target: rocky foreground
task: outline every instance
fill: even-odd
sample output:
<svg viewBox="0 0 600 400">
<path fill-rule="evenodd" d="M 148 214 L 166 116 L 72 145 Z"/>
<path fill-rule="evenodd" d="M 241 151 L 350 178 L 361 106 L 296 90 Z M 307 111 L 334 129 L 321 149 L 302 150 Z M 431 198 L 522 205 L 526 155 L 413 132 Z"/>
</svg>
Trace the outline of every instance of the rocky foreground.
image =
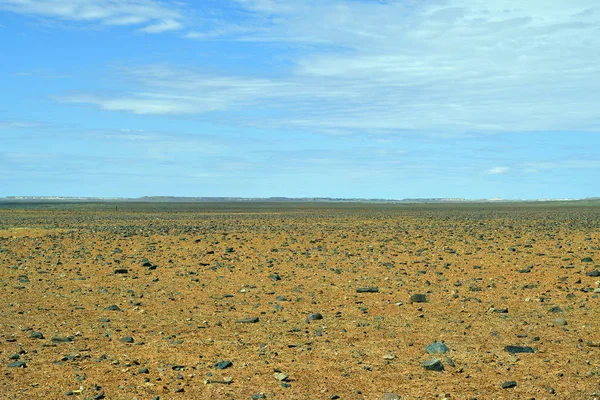
<svg viewBox="0 0 600 400">
<path fill-rule="evenodd" d="M 147 209 L 143 207 L 68 209 L 2 209 L 0 213 L 0 395 L 1 399 L 222 399 L 592 399 L 600 396 L 600 209 L 596 207 L 424 206 L 279 206 L 223 208 L 214 207 Z"/>
</svg>

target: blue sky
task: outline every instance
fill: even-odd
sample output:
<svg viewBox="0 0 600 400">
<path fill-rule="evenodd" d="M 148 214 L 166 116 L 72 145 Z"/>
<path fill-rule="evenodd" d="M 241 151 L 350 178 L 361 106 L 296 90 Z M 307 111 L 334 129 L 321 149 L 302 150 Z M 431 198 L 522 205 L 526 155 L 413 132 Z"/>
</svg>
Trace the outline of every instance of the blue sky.
<svg viewBox="0 0 600 400">
<path fill-rule="evenodd" d="M 31 195 L 133 197 L 149 195 L 193 196 L 390 198 L 443 197 L 524 199 L 600 197 L 600 4 L 595 0 L 550 1 L 494 0 L 203 0 L 0 0 L 0 196 Z"/>
</svg>

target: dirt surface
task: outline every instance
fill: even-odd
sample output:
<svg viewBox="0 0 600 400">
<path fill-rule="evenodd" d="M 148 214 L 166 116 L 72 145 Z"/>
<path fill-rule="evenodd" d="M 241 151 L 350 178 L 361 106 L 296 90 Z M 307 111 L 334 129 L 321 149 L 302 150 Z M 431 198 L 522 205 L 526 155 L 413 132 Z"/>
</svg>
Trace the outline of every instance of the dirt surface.
<svg viewBox="0 0 600 400">
<path fill-rule="evenodd" d="M 216 205 L 178 206 L 105 206 L 0 209 L 0 399 L 156 399 L 476 399 L 594 399 L 600 392 L 600 289 L 600 214 L 599 207 L 484 206 L 252 205 Z M 424 347 L 442 341 L 449 350 L 444 354 L 428 354 Z M 432 371 L 423 364 L 435 358 L 442 363 L 433 363 Z M 524 346 L 515 354 L 506 346 Z"/>
</svg>

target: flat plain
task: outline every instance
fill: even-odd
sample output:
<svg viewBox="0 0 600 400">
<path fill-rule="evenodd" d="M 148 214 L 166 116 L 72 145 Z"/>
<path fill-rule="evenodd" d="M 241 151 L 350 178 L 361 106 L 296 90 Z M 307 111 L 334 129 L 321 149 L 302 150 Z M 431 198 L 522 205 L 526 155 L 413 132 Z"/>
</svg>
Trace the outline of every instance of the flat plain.
<svg viewBox="0 0 600 400">
<path fill-rule="evenodd" d="M 0 397 L 4 399 L 386 399 L 592 399 L 600 397 L 600 206 L 591 204 L 497 204 L 421 205 L 314 203 L 225 203 L 219 204 L 101 203 L 93 204 L 0 204 Z"/>
</svg>

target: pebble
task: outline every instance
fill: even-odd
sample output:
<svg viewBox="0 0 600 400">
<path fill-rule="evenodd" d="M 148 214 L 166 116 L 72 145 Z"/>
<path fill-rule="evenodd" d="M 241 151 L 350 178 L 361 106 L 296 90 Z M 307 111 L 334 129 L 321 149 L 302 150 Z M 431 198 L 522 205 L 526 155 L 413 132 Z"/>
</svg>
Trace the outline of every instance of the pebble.
<svg viewBox="0 0 600 400">
<path fill-rule="evenodd" d="M 599 277 L 600 275 L 600 271 L 596 270 L 590 271 L 586 273 L 586 276 L 591 277 Z"/>
<path fill-rule="evenodd" d="M 233 364 L 231 361 L 227 360 L 223 361 L 218 362 L 214 365 L 216 369 L 221 370 L 226 369 L 234 365 Z"/>
<path fill-rule="evenodd" d="M 379 289 L 376 287 L 364 287 L 360 288 L 357 288 L 356 291 L 358 293 L 375 293 L 379 292 Z"/>
<path fill-rule="evenodd" d="M 274 375 L 275 379 L 279 380 L 280 381 L 285 381 L 290 377 L 287 374 L 279 372 L 275 372 Z"/>
<path fill-rule="evenodd" d="M 553 320 L 553 324 L 559 326 L 566 326 L 568 324 L 566 320 L 563 318 L 557 318 Z"/>
<path fill-rule="evenodd" d="M 30 338 L 40 339 L 44 339 L 44 337 L 42 333 L 41 332 L 33 331 L 30 334 Z"/>
<path fill-rule="evenodd" d="M 424 348 L 430 354 L 445 354 L 449 349 L 444 343 L 440 342 L 434 342 Z"/>
<path fill-rule="evenodd" d="M 401 400 L 401 397 L 395 393 L 387 392 L 382 395 L 381 400 Z"/>
<path fill-rule="evenodd" d="M 443 365 L 439 359 L 434 358 L 424 362 L 423 365 L 426 370 L 435 371 L 443 371 L 444 369 Z"/>
<path fill-rule="evenodd" d="M 134 338 L 130 336 L 127 336 L 120 339 L 120 342 L 127 343 L 134 343 Z"/>
<path fill-rule="evenodd" d="M 68 343 L 73 341 L 73 338 L 68 336 L 69 337 L 61 337 L 55 336 L 57 337 L 52 337 L 52 340 L 51 338 L 52 343 Z"/>
<path fill-rule="evenodd" d="M 266 398 L 265 394 L 261 392 L 262 393 L 259 393 L 251 395 L 251 399 L 254 400 L 266 399 Z"/>
<path fill-rule="evenodd" d="M 501 385 L 503 389 L 513 388 L 517 386 L 517 382 L 515 381 L 507 381 L 503 382 L 502 385 Z"/>
<path fill-rule="evenodd" d="M 409 303 L 425 303 L 427 302 L 427 298 L 425 294 L 412 294 L 409 299 Z"/>
<path fill-rule="evenodd" d="M 108 306 L 104 308 L 104 310 L 109 311 L 122 311 L 118 306 L 113 304 L 113 305 Z"/>
<path fill-rule="evenodd" d="M 237 323 L 257 323 L 259 322 L 259 318 L 257 317 L 250 317 L 248 318 L 240 319 L 235 322 Z"/>
<path fill-rule="evenodd" d="M 323 318 L 322 314 L 318 313 L 311 313 L 307 316 L 306 321 L 308 323 L 314 320 L 322 320 Z"/>
<path fill-rule="evenodd" d="M 532 347 L 526 346 L 507 346 L 506 345 L 505 350 L 506 351 L 513 354 L 520 353 L 534 353 L 534 349 Z"/>
<path fill-rule="evenodd" d="M 15 361 L 13 362 L 8 364 L 8 368 L 27 368 L 26 362 L 20 361 Z"/>
</svg>

